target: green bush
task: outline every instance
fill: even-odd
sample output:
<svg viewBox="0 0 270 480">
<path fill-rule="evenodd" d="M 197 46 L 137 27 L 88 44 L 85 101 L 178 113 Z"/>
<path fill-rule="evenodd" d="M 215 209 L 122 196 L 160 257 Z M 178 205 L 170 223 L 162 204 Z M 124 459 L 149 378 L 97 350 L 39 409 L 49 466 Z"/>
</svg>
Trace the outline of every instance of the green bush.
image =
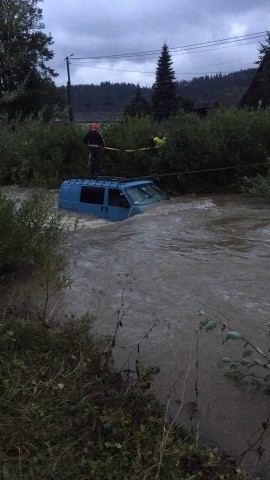
<svg viewBox="0 0 270 480">
<path fill-rule="evenodd" d="M 0 153 L 2 160 L 0 168 L 0 176 L 19 184 L 57 187 L 63 178 L 75 175 L 87 175 L 88 172 L 87 161 L 88 156 L 86 146 L 82 143 L 83 133 L 82 128 L 72 124 L 57 123 L 53 120 L 46 123 L 40 118 L 29 118 L 22 121 L 15 121 L 11 123 L 3 122 L 0 134 Z"/>
<path fill-rule="evenodd" d="M 204 119 L 193 113 L 179 112 L 161 124 L 155 123 L 151 117 L 126 117 L 122 122 L 111 124 L 104 124 L 102 131 L 107 147 L 116 148 L 120 151 L 103 150 L 101 171 L 103 175 L 132 176 L 166 175 L 166 181 L 178 192 L 213 192 L 235 188 L 243 176 L 250 178 L 258 174 L 265 175 L 268 167 L 249 165 L 266 163 L 270 153 L 270 109 L 255 111 L 250 111 L 243 109 L 229 108 L 212 110 Z M 31 184 L 56 187 L 65 178 L 72 176 L 87 176 L 89 172 L 87 147 L 83 144 L 82 139 L 86 132 L 81 126 L 67 123 L 63 124 L 52 121 L 46 123 L 40 118 L 22 120 L 8 124 L 3 122 L 0 134 L 0 153 L 2 160 L 0 168 L 0 176 L 25 185 Z M 139 151 L 138 149 L 150 146 L 150 136 L 155 135 L 162 130 L 167 138 L 167 144 L 160 150 Z M 127 149 L 135 149 L 135 152 L 123 152 Z"/>
<path fill-rule="evenodd" d="M 30 199 L 24 201 L 18 208 L 15 202 L 0 194 L 0 270 L 10 270 L 26 268 L 37 268 L 55 253 L 56 248 L 63 240 L 65 233 L 64 227 L 61 223 L 61 218 L 59 213 L 54 210 L 52 200 L 48 197 L 42 197 L 35 195 Z"/>
<path fill-rule="evenodd" d="M 139 118 L 127 118 L 123 123 L 115 125 L 110 131 L 106 132 L 106 144 L 120 148 L 137 148 L 147 145 L 150 135 L 162 130 L 167 138 L 166 146 L 158 151 L 151 151 L 144 153 L 125 154 L 117 152 L 108 156 L 112 160 L 107 163 L 109 173 L 122 172 L 133 175 L 166 174 L 167 181 L 176 191 L 185 192 L 209 192 L 226 190 L 235 186 L 243 175 L 250 177 L 266 172 L 266 165 L 250 167 L 249 164 L 266 163 L 270 150 L 269 132 L 270 128 L 270 110 L 260 111 L 250 111 L 242 109 L 231 108 L 227 109 L 217 109 L 210 112 L 206 118 L 201 118 L 196 114 L 181 112 L 161 124 L 154 123 L 149 117 Z"/>
<path fill-rule="evenodd" d="M 259 174 L 254 177 L 250 178 L 249 178 L 245 176 L 242 181 L 242 183 L 240 189 L 242 192 L 248 194 L 248 195 L 260 198 L 268 202 L 270 201 L 270 177 L 269 175 L 265 176 Z"/>
<path fill-rule="evenodd" d="M 211 111 L 206 118 L 201 119 L 197 115 L 180 113 L 171 120 L 168 138 L 167 159 L 168 157 L 170 172 L 186 172 L 179 176 L 179 182 L 183 190 L 201 192 L 218 191 L 232 186 L 244 175 L 251 176 L 260 172 L 265 172 L 266 168 L 262 166 L 254 167 L 248 167 L 249 164 L 264 163 L 270 151 L 270 145 L 268 132 L 270 128 L 270 111 L 251 112 L 241 109 L 230 108 L 230 109 L 219 109 Z M 203 171 L 196 173 L 187 173 L 195 170 Z M 202 170 L 210 170 L 206 172 Z"/>
<path fill-rule="evenodd" d="M 144 117 L 125 117 L 124 121 L 104 128 L 104 134 L 106 146 L 116 148 L 121 150 L 130 149 L 138 149 L 150 146 L 150 136 L 157 133 L 157 126 L 151 117 L 146 116 Z M 149 175 L 152 171 L 153 152 L 151 150 L 143 152 L 144 151 L 126 152 L 122 151 L 112 152 L 105 150 L 103 157 L 102 172 L 107 175 L 128 176 L 138 176 Z"/>
</svg>

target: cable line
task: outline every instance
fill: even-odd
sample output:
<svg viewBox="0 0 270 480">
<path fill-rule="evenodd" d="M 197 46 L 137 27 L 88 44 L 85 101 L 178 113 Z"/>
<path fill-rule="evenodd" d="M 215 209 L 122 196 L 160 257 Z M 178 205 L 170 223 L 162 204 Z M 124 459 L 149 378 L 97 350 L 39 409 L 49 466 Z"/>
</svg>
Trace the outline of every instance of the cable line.
<svg viewBox="0 0 270 480">
<path fill-rule="evenodd" d="M 189 54 L 193 54 L 207 52 L 224 49 L 226 48 L 230 48 L 248 45 L 258 42 L 247 42 L 245 43 L 222 46 L 219 45 L 215 48 L 207 48 L 199 50 L 195 50 L 183 51 L 176 53 L 171 54 L 172 59 L 173 58 L 177 56 L 183 56 Z M 86 60 L 90 61 L 95 59 L 94 57 L 86 57 L 81 59 L 77 58 L 73 58 L 76 60 Z M 126 61 L 130 61 L 132 57 L 119 57 L 119 60 Z M 108 60 L 112 58 L 110 57 L 96 57 L 96 59 L 102 60 Z M 86 64 L 82 64 L 79 66 L 89 66 Z M 71 63 L 71 64 L 75 65 L 79 65 L 72 62 Z M 141 55 L 140 60 L 144 59 Z M 135 61 L 136 60 L 136 56 L 134 60 Z M 149 56 L 148 59 L 150 60 Z"/>
<path fill-rule="evenodd" d="M 187 174 L 200 173 L 201 173 L 226 170 L 233 169 L 245 168 L 257 166 L 261 166 L 265 165 L 269 166 L 269 162 L 263 162 L 265 163 L 260 163 L 243 165 L 239 165 L 227 167 L 223 167 L 204 169 L 188 171 L 175 172 L 162 174 L 155 173 L 151 175 L 145 176 L 136 177 L 138 180 L 143 179 L 154 178 L 158 178 L 168 176 L 179 176 Z"/>
<path fill-rule="evenodd" d="M 108 67 L 101 67 L 90 65 L 84 64 L 80 64 L 71 62 L 70 64 L 75 66 L 79 66 L 87 68 L 97 69 L 104 70 L 115 71 L 131 73 L 148 74 L 152 74 L 152 75 L 156 73 L 155 71 L 137 71 L 132 70 L 120 69 Z M 218 71 L 200 72 L 175 72 L 175 74 L 180 75 L 213 75 L 221 73 L 221 74 L 225 74 L 227 72 L 221 72 L 219 69 Z M 251 67 L 246 67 L 249 68 L 253 68 Z M 199 68 L 201 67 L 196 67 Z"/>
<path fill-rule="evenodd" d="M 229 43 L 233 43 L 242 41 L 247 40 L 259 38 L 266 35 L 267 31 L 259 32 L 239 36 L 229 37 L 228 38 L 211 41 L 192 44 L 170 48 L 170 52 L 181 50 L 187 50 L 187 51 L 195 49 L 199 49 L 207 47 L 223 45 Z M 160 50 L 151 50 L 145 51 L 138 52 L 117 54 L 96 56 L 80 57 L 72 57 L 77 60 L 91 59 L 95 60 L 100 59 L 104 59 L 108 58 L 109 59 L 126 58 L 142 56 L 146 56 L 156 54 L 160 54 Z"/>
<path fill-rule="evenodd" d="M 66 59 L 61 60 L 63 61 L 58 65 L 59 66 L 55 68 L 54 71 L 57 71 L 59 68 L 60 70 L 64 67 L 62 66 L 65 66 Z"/>
</svg>

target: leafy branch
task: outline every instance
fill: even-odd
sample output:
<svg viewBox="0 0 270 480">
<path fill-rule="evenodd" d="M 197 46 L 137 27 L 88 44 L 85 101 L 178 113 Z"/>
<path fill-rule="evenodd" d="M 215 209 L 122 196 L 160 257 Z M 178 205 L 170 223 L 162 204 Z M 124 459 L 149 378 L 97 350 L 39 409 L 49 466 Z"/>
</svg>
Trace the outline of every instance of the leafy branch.
<svg viewBox="0 0 270 480">
<path fill-rule="evenodd" d="M 220 368 L 225 367 L 227 370 L 225 375 L 235 380 L 248 391 L 261 390 L 270 395 L 270 358 L 269 351 L 266 353 L 239 332 L 232 329 L 225 323 L 213 320 L 206 315 L 204 311 L 200 310 L 198 315 L 201 317 L 200 330 L 211 331 L 219 327 L 224 331 L 226 335 L 222 342 L 223 345 L 229 340 L 241 342 L 243 349 L 242 354 L 236 360 L 228 356 L 222 358 L 218 364 Z"/>
</svg>

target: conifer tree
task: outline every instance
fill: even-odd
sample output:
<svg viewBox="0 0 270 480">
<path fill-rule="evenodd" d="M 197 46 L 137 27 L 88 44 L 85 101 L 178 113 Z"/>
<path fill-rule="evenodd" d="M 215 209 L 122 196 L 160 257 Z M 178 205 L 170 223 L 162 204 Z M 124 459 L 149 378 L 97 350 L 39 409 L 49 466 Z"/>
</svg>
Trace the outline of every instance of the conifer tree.
<svg viewBox="0 0 270 480">
<path fill-rule="evenodd" d="M 261 62 L 265 57 L 265 56 L 270 54 L 270 31 L 268 31 L 266 35 L 266 43 L 264 44 L 260 44 L 259 53 L 259 59 L 254 63 L 260 64 Z"/>
<path fill-rule="evenodd" d="M 265 44 L 261 44 L 261 48 L 259 50 L 259 54 L 260 54 L 259 58 L 261 62 L 260 63 L 261 70 L 260 95 L 259 106 L 264 107 L 270 106 L 270 33 L 268 30 Z"/>
<path fill-rule="evenodd" d="M 135 95 L 131 102 L 125 106 L 124 111 L 125 115 L 127 115 L 135 117 L 141 117 L 149 114 L 150 112 L 150 107 L 147 101 L 142 94 L 142 91 L 139 85 L 137 85 Z"/>
<path fill-rule="evenodd" d="M 1 0 L 0 5 L 0 22 L 1 26 L 0 37 L 0 104 L 1 110 L 8 111 L 9 115 L 37 113 L 57 90 L 51 78 L 55 76 L 54 71 L 46 66 L 46 62 L 53 58 L 53 53 L 50 47 L 53 42 L 52 37 L 42 32 L 44 25 L 42 22 L 42 9 L 38 7 L 38 3 L 43 0 Z"/>
<path fill-rule="evenodd" d="M 247 106 L 257 108 L 264 108 L 270 105 L 270 32 L 267 32 L 266 43 L 260 45 L 259 52 L 259 60 L 255 63 L 260 64 L 257 71 L 246 93 L 245 93 L 240 101 L 239 106 L 243 107 Z"/>
<path fill-rule="evenodd" d="M 167 118 L 175 113 L 177 109 L 177 100 L 175 76 L 172 66 L 172 61 L 168 49 L 168 47 L 165 42 L 162 48 L 161 54 L 158 61 L 157 65 L 155 82 L 154 87 L 152 98 L 152 115 L 155 120 L 161 121 Z"/>
</svg>

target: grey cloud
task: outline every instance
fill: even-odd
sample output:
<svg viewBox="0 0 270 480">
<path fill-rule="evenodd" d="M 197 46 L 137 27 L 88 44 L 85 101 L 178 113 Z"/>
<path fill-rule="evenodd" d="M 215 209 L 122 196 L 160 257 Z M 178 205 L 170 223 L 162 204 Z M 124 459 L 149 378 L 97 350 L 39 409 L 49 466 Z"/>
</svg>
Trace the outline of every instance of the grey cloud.
<svg viewBox="0 0 270 480">
<path fill-rule="evenodd" d="M 214 0 L 147 0 L 120 0 L 102 0 L 98 3 L 91 0 L 76 0 L 67 2 L 67 0 L 47 0 L 42 4 L 44 21 L 48 32 L 52 34 L 55 42 L 53 46 L 55 57 L 52 67 L 56 68 L 64 57 L 73 53 L 78 57 L 108 55 L 153 50 L 160 51 L 164 41 L 170 48 L 215 40 L 222 38 L 267 30 L 270 23 L 269 0 Z M 217 64 L 230 66 L 230 61 L 236 65 L 231 65 L 231 69 L 235 71 L 246 67 L 248 63 L 252 66 L 257 58 L 259 40 L 248 47 L 226 47 L 216 50 L 184 55 L 173 56 L 175 71 L 186 71 L 213 64 L 218 71 L 222 71 Z M 148 70 L 155 71 L 157 55 L 129 61 L 104 63 L 96 62 L 94 66 L 104 68 L 117 68 L 142 71 L 144 62 Z M 117 73 L 104 70 L 92 69 L 90 75 L 80 67 L 74 65 L 71 71 L 77 82 L 91 76 L 95 84 L 106 79 L 117 78 Z M 126 81 L 126 76 L 132 78 L 132 74 L 118 72 L 119 81 Z M 152 81 L 149 75 L 141 76 L 141 83 Z M 57 83 L 61 83 L 61 79 L 65 80 L 65 72 L 63 68 Z"/>
</svg>

